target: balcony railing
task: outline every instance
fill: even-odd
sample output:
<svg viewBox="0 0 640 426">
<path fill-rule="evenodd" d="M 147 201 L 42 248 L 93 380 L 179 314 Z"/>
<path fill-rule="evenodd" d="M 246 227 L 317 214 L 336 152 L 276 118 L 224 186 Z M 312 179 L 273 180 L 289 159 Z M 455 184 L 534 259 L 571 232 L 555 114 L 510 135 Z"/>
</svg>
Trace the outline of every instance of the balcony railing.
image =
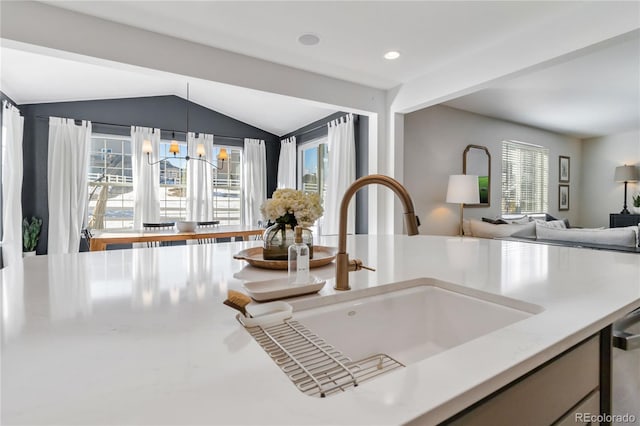
<svg viewBox="0 0 640 426">
<path fill-rule="evenodd" d="M 120 183 L 133 184 L 133 179 L 129 176 L 117 175 L 107 174 L 103 176 L 101 173 L 88 173 L 88 180 L 90 184 L 111 183 Z"/>
</svg>

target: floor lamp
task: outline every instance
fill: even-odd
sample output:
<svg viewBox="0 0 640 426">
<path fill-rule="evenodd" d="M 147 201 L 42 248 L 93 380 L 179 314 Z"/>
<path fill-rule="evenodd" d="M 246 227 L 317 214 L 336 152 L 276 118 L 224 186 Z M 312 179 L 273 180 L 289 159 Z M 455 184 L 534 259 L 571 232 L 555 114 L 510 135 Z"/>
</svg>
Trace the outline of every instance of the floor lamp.
<svg viewBox="0 0 640 426">
<path fill-rule="evenodd" d="M 450 175 L 449 177 L 446 201 L 448 203 L 458 203 L 460 206 L 460 211 L 459 236 L 463 236 L 463 214 L 464 204 L 479 204 L 479 190 L 478 175 Z"/>
<path fill-rule="evenodd" d="M 624 182 L 624 202 L 623 209 L 620 214 L 631 214 L 627 208 L 627 186 L 628 182 L 636 182 L 639 180 L 638 171 L 635 166 L 624 165 L 622 166 L 616 167 L 615 171 L 614 180 L 617 182 Z"/>
</svg>

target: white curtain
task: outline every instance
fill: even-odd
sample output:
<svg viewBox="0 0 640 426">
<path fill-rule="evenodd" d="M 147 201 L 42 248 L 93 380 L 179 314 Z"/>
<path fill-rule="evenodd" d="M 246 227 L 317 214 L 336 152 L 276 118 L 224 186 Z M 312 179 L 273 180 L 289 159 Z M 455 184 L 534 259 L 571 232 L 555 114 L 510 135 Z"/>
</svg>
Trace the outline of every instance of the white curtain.
<svg viewBox="0 0 640 426">
<path fill-rule="evenodd" d="M 245 138 L 243 155 L 244 159 L 243 171 L 244 203 L 244 225 L 254 226 L 258 226 L 258 221 L 262 220 L 260 208 L 266 199 L 266 153 L 265 142 L 261 140 Z"/>
<path fill-rule="evenodd" d="M 213 204 L 213 170 L 211 165 L 203 161 L 191 160 L 187 167 L 187 220 L 196 221 L 208 221 L 213 220 L 214 211 Z M 203 143 L 205 150 L 205 156 L 206 160 L 214 164 L 213 149 L 214 136 L 209 134 L 199 134 L 197 138 L 194 133 L 188 133 L 188 155 L 193 158 L 198 158 L 197 151 L 197 144 Z"/>
<path fill-rule="evenodd" d="M 282 140 L 278 166 L 277 187 L 280 188 L 287 188 L 296 189 L 296 138 L 294 135 L 293 137 Z"/>
<path fill-rule="evenodd" d="M 328 190 L 325 199 L 324 222 L 322 230 L 323 235 L 333 235 L 338 233 L 339 223 L 339 209 L 342 198 L 349 185 L 355 181 L 355 143 L 353 115 L 351 114 L 328 123 L 328 167 L 327 186 Z M 347 233 L 354 233 L 355 227 L 355 196 L 350 203 L 347 225 Z"/>
<path fill-rule="evenodd" d="M 142 222 L 159 222 L 160 218 L 160 204 L 159 200 L 160 182 L 160 164 L 148 165 L 147 154 L 143 152 L 143 145 L 145 140 L 150 141 L 152 150 L 149 159 L 152 163 L 158 161 L 161 135 L 160 129 L 132 126 L 131 130 L 132 152 L 132 167 L 134 202 L 134 229 L 142 229 Z"/>
<path fill-rule="evenodd" d="M 49 212 L 48 235 L 48 254 L 67 253 L 77 253 L 79 249 L 82 228 L 86 220 L 88 208 L 88 170 L 89 150 L 91 138 L 91 122 L 83 120 L 81 125 L 76 125 L 73 119 L 50 117 L 49 124 L 48 157 L 48 200 Z"/>
<path fill-rule="evenodd" d="M 22 202 L 21 198 L 23 175 L 23 127 L 24 119 L 20 115 L 19 110 L 4 100 L 3 104 L 2 125 L 2 226 L 3 231 L 2 244 L 4 266 L 8 265 L 21 257 L 22 247 Z"/>
</svg>

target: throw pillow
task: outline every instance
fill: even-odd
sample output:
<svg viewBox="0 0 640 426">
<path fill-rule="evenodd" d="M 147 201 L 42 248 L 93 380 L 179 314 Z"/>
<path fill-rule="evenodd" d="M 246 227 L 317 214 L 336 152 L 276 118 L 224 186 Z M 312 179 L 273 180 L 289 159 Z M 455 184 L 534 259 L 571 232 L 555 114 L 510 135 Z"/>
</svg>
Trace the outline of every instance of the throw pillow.
<svg viewBox="0 0 640 426">
<path fill-rule="evenodd" d="M 631 230 L 635 233 L 636 237 L 636 247 L 640 247 L 640 224 L 636 225 L 638 226 L 630 226 L 622 228 L 623 229 L 627 229 Z M 613 228 L 616 229 L 618 228 Z"/>
<path fill-rule="evenodd" d="M 520 224 L 522 225 L 527 224 L 532 221 L 530 219 L 528 216 L 523 216 L 522 218 L 514 219 L 515 220 L 510 220 L 509 223 L 514 224 Z"/>
<path fill-rule="evenodd" d="M 514 233 L 522 230 L 525 225 L 509 224 L 502 224 L 496 225 L 488 223 L 475 219 L 471 219 L 470 224 L 471 232 L 474 237 L 485 238 L 492 238 L 509 237 Z"/>
<path fill-rule="evenodd" d="M 545 221 L 549 222 L 550 221 L 555 221 L 560 220 L 564 221 L 565 225 L 566 228 L 570 228 L 570 224 L 568 220 L 569 219 L 564 218 L 562 219 L 558 219 L 552 216 L 547 213 L 545 213 Z"/>
<path fill-rule="evenodd" d="M 562 220 L 558 220 L 544 221 L 536 219 L 536 227 L 539 225 L 543 227 L 554 229 L 566 229 L 566 225 L 564 221 Z"/>
<path fill-rule="evenodd" d="M 536 223 L 536 233 L 538 239 L 571 242 L 579 244 L 584 244 L 613 245 L 618 246 L 633 247 L 637 247 L 637 229 L 630 229 L 635 227 L 598 229 L 580 228 L 566 229 L 546 227 L 540 223 Z"/>
<path fill-rule="evenodd" d="M 532 221 L 520 226 L 521 229 L 511 235 L 511 237 L 525 238 L 534 239 L 536 238 L 536 222 Z"/>
<path fill-rule="evenodd" d="M 493 224 L 506 224 L 509 223 L 499 218 L 497 219 L 492 219 L 483 217 L 481 221 Z"/>
</svg>

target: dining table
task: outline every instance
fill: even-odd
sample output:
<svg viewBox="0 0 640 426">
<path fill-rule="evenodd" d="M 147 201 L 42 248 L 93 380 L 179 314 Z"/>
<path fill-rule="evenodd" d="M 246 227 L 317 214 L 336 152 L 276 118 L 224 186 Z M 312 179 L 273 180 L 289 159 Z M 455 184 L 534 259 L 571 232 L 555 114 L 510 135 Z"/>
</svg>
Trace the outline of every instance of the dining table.
<svg viewBox="0 0 640 426">
<path fill-rule="evenodd" d="M 235 225 L 220 225 L 215 227 L 198 228 L 192 232 L 181 232 L 174 229 L 150 230 L 131 229 L 107 230 L 91 230 L 92 234 L 90 240 L 90 251 L 99 251 L 106 250 L 107 245 L 120 244 L 155 242 L 184 241 L 191 240 L 205 240 L 221 238 L 241 238 L 245 241 L 248 241 L 250 237 L 261 237 L 265 229 L 257 226 Z"/>
</svg>

